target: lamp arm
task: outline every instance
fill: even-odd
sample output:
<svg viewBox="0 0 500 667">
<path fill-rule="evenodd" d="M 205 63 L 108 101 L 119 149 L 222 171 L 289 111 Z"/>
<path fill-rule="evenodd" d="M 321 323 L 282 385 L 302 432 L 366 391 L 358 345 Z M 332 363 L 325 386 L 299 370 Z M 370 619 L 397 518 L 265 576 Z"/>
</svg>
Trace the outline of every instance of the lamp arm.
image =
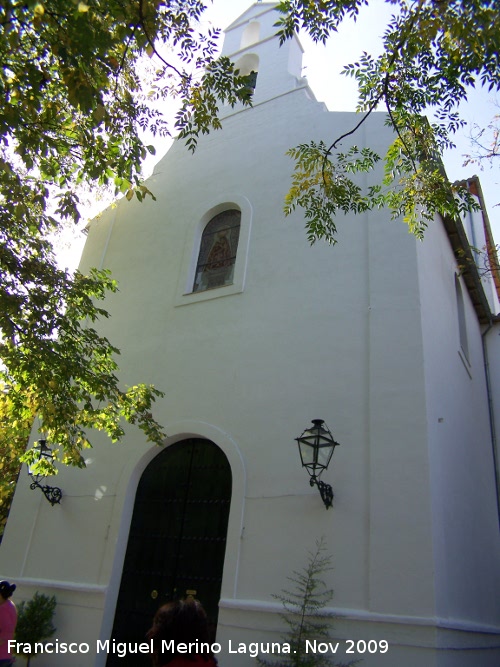
<svg viewBox="0 0 500 667">
<path fill-rule="evenodd" d="M 62 490 L 58 487 L 52 487 L 48 485 L 42 486 L 37 480 L 33 480 L 30 486 L 30 490 L 40 489 L 50 504 L 53 506 L 60 503 L 62 496 Z"/>
<path fill-rule="evenodd" d="M 312 486 L 316 485 L 320 493 L 322 499 L 325 505 L 326 509 L 333 507 L 333 501 L 334 495 L 333 491 L 332 486 L 324 482 L 313 475 L 310 479 L 310 485 Z"/>
</svg>

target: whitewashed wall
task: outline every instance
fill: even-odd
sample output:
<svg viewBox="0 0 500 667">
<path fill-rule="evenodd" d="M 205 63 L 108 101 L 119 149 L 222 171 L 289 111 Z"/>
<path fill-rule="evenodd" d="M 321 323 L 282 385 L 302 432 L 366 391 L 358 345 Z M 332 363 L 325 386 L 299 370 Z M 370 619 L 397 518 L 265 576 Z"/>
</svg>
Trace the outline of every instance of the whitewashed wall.
<svg viewBox="0 0 500 667">
<path fill-rule="evenodd" d="M 102 329 L 122 351 L 120 366 L 123 383 L 152 382 L 167 393 L 155 409 L 169 436 L 167 444 L 192 435 L 209 438 L 221 447 L 232 465 L 233 493 L 219 623 L 219 641 L 276 640 L 279 622 L 272 596 L 283 588 L 291 571 L 301 567 L 316 539 L 324 535 L 335 566 L 327 578 L 335 590 L 336 628 L 339 639 L 388 639 L 390 653 L 360 656 L 369 667 L 473 666 L 478 651 L 447 652 L 436 647 L 479 647 L 484 667 L 498 665 L 498 652 L 483 649 L 498 644 L 498 533 L 495 522 L 489 426 L 479 326 L 467 300 L 472 368 L 465 368 L 457 353 L 453 258 L 439 224 L 421 245 L 383 210 L 360 216 L 338 216 L 338 246 L 308 245 L 299 211 L 285 221 L 282 210 L 292 166 L 284 151 L 311 138 L 331 140 L 353 126 L 354 114 L 326 112 L 299 77 L 297 41 L 278 52 L 275 40 L 253 46 L 261 61 L 254 109 L 228 113 L 221 131 L 202 139 L 194 156 L 175 143 L 147 184 L 158 201 L 120 202 L 92 224 L 81 267 L 110 267 L 121 289 L 106 302 L 112 316 Z M 139 432 L 129 428 L 124 443 L 113 446 L 98 435 L 85 471 L 62 471 L 57 481 L 65 493 L 61 506 L 52 508 L 23 485 L 18 491 L 0 555 L 2 574 L 20 582 L 23 595 L 37 589 L 54 590 L 58 597 L 58 636 L 80 642 L 110 636 L 135 490 L 142 471 L 158 451 L 144 443 Z M 189 295 L 202 219 L 214 206 L 229 201 L 242 209 L 242 231 L 234 286 Z M 324 418 L 340 445 L 324 478 L 335 490 L 334 509 L 327 512 L 300 465 L 295 439 L 313 418 Z M 356 141 L 382 151 L 390 139 L 381 114 L 367 124 Z M 239 49 L 244 20 L 228 33 L 226 53 Z M 76 656 L 71 666 L 103 665 L 103 656 Z M 249 656 L 224 655 L 220 665 L 255 663 Z M 69 665 L 68 659 L 38 657 L 38 667 Z M 269 34 L 274 18 L 261 16 L 262 38 Z M 245 15 L 246 20 L 269 7 L 262 2 Z"/>
</svg>

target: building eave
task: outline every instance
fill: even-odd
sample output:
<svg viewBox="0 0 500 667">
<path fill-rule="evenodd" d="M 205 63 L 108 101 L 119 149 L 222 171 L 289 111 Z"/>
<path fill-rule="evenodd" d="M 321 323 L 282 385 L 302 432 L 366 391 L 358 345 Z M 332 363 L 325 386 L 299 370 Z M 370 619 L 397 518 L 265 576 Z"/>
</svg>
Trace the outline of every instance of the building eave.
<svg viewBox="0 0 500 667">
<path fill-rule="evenodd" d="M 485 294 L 477 266 L 462 222 L 447 216 L 443 216 L 442 220 L 462 275 L 465 284 L 470 296 L 480 324 L 486 324 L 496 321 L 500 321 L 498 317 L 491 312 L 487 298 Z"/>
<path fill-rule="evenodd" d="M 495 287 L 497 295 L 500 301 L 500 267 L 498 259 L 496 246 L 491 228 L 482 190 L 479 177 L 475 175 L 465 181 L 464 185 L 468 188 L 469 192 L 478 198 L 480 206 L 486 242 L 486 250 L 488 257 L 488 261 Z"/>
</svg>

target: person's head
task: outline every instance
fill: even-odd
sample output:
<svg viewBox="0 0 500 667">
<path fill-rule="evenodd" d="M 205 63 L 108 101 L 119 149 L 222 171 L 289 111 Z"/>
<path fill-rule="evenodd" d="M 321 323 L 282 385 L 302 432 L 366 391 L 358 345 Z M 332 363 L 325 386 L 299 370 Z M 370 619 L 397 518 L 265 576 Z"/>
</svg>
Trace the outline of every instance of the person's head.
<svg viewBox="0 0 500 667">
<path fill-rule="evenodd" d="M 5 580 L 0 582 L 0 596 L 5 600 L 6 600 L 11 597 L 16 588 L 16 584 L 10 584 L 7 580 L 6 582 Z"/>
<path fill-rule="evenodd" d="M 158 609 L 153 620 L 153 625 L 147 635 L 148 639 L 153 639 L 155 664 L 164 665 L 181 653 L 177 651 L 177 645 L 181 643 L 186 644 L 198 642 L 198 644 L 209 642 L 209 636 L 207 616 L 200 602 L 192 597 L 183 600 L 179 600 L 168 603 Z M 193 657 L 198 652 L 194 651 L 190 653 L 182 653 L 186 657 Z M 201 653 L 207 658 L 212 655 L 204 649 Z M 167 650 L 167 644 L 173 640 L 172 650 Z"/>
</svg>

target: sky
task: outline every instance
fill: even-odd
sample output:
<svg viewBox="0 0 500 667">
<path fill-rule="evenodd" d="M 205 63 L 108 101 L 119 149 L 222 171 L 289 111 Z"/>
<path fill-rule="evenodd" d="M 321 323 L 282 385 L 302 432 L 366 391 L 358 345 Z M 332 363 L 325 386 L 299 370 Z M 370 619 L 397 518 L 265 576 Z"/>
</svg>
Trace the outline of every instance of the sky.
<svg viewBox="0 0 500 667">
<path fill-rule="evenodd" d="M 300 35 L 300 40 L 304 49 L 303 72 L 318 100 L 324 102 L 331 111 L 355 111 L 357 94 L 355 81 L 340 74 L 344 66 L 357 60 L 364 50 L 375 55 L 381 51 L 381 37 L 390 17 L 392 6 L 383 0 L 370 0 L 368 7 L 363 8 L 357 21 L 346 20 L 339 31 L 330 38 L 326 46 L 317 45 L 306 35 Z M 451 181 L 461 180 L 476 174 L 480 179 L 490 222 L 496 242 L 500 243 L 500 193 L 500 160 L 492 167 L 487 164 L 482 172 L 476 164 L 463 167 L 464 154 L 472 152 L 470 133 L 473 126 L 485 127 L 500 109 L 495 107 L 495 97 L 483 90 L 471 91 L 470 101 L 460 109 L 462 116 L 469 124 L 455 137 L 456 149 L 446 153 L 443 157 L 447 173 Z M 251 6 L 251 0 L 210 0 L 201 24 L 201 28 L 212 26 L 225 29 Z M 154 165 L 168 149 L 169 141 L 156 144 L 157 152 L 155 158 L 149 160 L 145 167 L 146 176 L 152 172 Z M 71 253 L 66 253 L 64 264 L 76 264 L 83 244 L 74 240 Z M 89 218 L 99 211 L 92 210 Z"/>
<path fill-rule="evenodd" d="M 357 21 L 346 20 L 337 34 L 333 35 L 326 46 L 316 45 L 305 35 L 299 35 L 304 50 L 303 73 L 319 101 L 323 101 L 331 111 L 355 111 L 357 99 L 356 81 L 340 74 L 345 65 L 357 61 L 363 51 L 373 54 L 380 53 L 382 46 L 381 37 L 390 18 L 392 7 L 383 0 L 369 0 L 368 7 L 363 8 Z M 472 152 L 470 135 L 472 126 L 486 127 L 496 113 L 500 113 L 500 108 L 495 107 L 495 96 L 484 90 L 473 90 L 470 95 L 469 102 L 461 108 L 461 114 L 468 124 L 461 133 L 455 136 L 456 149 L 446 153 L 443 157 L 448 177 L 451 181 L 462 180 L 476 174 L 480 179 L 489 219 L 497 243 L 500 243 L 500 194 L 500 160 L 491 168 L 488 164 L 482 172 L 476 164 L 463 167 L 464 155 Z M 215 0 L 205 14 L 207 21 L 225 28 L 252 4 L 249 0 Z M 500 94 L 497 100 L 500 106 Z"/>
</svg>

